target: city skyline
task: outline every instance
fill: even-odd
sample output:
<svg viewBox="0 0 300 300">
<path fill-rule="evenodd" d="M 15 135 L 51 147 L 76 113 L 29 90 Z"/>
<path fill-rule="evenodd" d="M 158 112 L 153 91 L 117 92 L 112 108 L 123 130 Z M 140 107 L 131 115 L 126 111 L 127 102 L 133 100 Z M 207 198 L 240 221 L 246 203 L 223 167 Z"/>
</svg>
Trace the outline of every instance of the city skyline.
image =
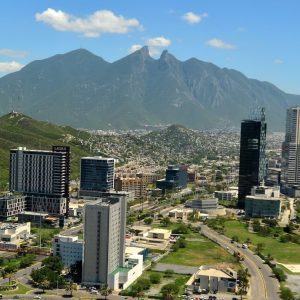
<svg viewBox="0 0 300 300">
<path fill-rule="evenodd" d="M 158 7 L 149 1 L 141 3 L 134 1 L 125 4 L 118 1 L 90 1 L 88 5 L 82 1 L 70 3 L 66 1 L 49 1 L 18 3 L 15 5 L 14 1 L 3 1 L 0 5 L 1 12 L 0 25 L 7 30 L 1 32 L 2 42 L 0 50 L 0 76 L 15 71 L 32 61 L 79 48 L 85 48 L 109 61 L 114 61 L 145 45 L 149 46 L 151 56 L 158 57 L 162 50 L 166 49 L 180 59 L 184 60 L 193 57 L 225 67 L 237 69 L 249 77 L 271 82 L 287 92 L 300 94 L 297 78 L 299 42 L 292 37 L 299 25 L 296 13 L 299 9 L 298 1 L 290 1 L 288 5 L 280 1 L 267 1 L 263 3 L 256 1 L 245 1 L 238 3 L 229 0 L 222 3 L 215 1 L 206 2 L 190 1 L 184 3 L 165 1 Z M 16 5 L 21 9 L 16 10 Z M 155 14 L 155 22 L 152 21 Z"/>
</svg>

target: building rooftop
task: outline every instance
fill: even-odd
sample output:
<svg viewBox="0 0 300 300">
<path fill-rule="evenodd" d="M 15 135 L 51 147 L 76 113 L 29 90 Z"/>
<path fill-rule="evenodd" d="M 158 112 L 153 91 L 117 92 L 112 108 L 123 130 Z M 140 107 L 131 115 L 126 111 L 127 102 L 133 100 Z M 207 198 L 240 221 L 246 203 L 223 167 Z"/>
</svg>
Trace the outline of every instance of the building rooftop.
<svg viewBox="0 0 300 300">
<path fill-rule="evenodd" d="M 127 273 L 132 269 L 128 268 L 124 268 L 120 267 L 118 268 L 111 273 L 113 275 L 114 275 L 120 272 L 121 273 Z"/>
<path fill-rule="evenodd" d="M 152 229 L 148 232 L 155 233 L 169 233 L 172 231 L 168 229 L 156 228 L 154 228 Z"/>
<path fill-rule="evenodd" d="M 134 247 L 128 246 L 130 247 L 126 247 L 125 252 L 126 254 L 131 255 L 135 255 L 140 253 L 146 249 L 147 248 L 138 247 Z"/>
<path fill-rule="evenodd" d="M 89 157 L 83 157 L 80 159 L 91 160 L 103 160 L 101 161 L 108 160 L 115 160 L 115 158 L 108 158 L 100 156 L 91 156 Z"/>
<path fill-rule="evenodd" d="M 263 195 L 248 196 L 250 195 L 246 196 L 246 199 L 258 200 L 269 201 L 280 201 L 282 200 L 278 197 L 269 197 L 262 194 Z"/>
</svg>

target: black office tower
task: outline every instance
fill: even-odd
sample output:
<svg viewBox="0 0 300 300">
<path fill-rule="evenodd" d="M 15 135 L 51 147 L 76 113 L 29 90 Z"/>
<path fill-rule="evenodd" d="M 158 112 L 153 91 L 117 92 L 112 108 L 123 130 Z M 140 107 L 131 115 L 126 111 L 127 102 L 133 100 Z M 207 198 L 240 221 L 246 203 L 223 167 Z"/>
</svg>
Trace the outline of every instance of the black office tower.
<svg viewBox="0 0 300 300">
<path fill-rule="evenodd" d="M 240 146 L 240 155 L 239 178 L 239 186 L 238 205 L 240 208 L 244 208 L 245 197 L 251 193 L 251 188 L 260 184 L 264 179 L 266 175 L 266 160 L 265 156 L 266 140 L 266 130 L 267 126 L 265 122 L 265 116 L 264 109 L 260 109 L 262 110 L 255 116 L 247 120 L 242 121 L 241 127 Z"/>
</svg>

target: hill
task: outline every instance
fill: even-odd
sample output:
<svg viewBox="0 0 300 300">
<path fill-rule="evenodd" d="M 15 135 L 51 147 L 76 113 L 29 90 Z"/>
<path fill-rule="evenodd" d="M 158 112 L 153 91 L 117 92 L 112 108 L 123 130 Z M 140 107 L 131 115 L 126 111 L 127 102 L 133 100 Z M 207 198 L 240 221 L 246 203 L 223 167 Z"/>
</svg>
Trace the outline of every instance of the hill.
<svg viewBox="0 0 300 300">
<path fill-rule="evenodd" d="M 263 82 L 248 78 L 238 71 L 217 66 L 194 58 L 184 61 L 180 61 L 165 50 L 159 59 L 153 59 L 149 54 L 148 48 L 145 47 L 117 61 L 110 63 L 84 49 L 77 50 L 30 63 L 19 71 L 0 78 L 0 113 L 7 113 L 14 107 L 18 110 L 36 118 L 60 124 L 67 124 L 77 128 L 123 128 L 140 128 L 147 124 L 181 124 L 193 129 L 203 129 L 220 128 L 225 125 L 239 126 L 241 120 L 249 115 L 250 110 L 263 105 L 266 109 L 267 120 L 269 128 L 273 130 L 284 130 L 285 109 L 291 105 L 300 104 L 300 96 L 287 94 L 268 82 Z"/>
<path fill-rule="evenodd" d="M 11 113 L 0 117 L 0 180 L 2 187 L 7 187 L 9 167 L 9 150 L 21 146 L 30 149 L 35 149 L 50 150 L 52 145 L 67 145 L 71 147 L 71 178 L 78 178 L 79 174 L 79 165 L 80 157 L 91 154 L 87 145 L 90 135 L 88 133 L 76 130 L 70 127 L 57 126 L 46 122 L 37 121 L 29 117 L 19 113 Z"/>
</svg>

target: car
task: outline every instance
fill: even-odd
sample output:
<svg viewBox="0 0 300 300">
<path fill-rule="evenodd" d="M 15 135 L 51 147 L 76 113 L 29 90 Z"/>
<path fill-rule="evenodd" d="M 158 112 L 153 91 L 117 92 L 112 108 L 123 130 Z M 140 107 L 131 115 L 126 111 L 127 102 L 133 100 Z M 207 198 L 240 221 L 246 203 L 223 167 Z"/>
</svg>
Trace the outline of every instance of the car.
<svg viewBox="0 0 300 300">
<path fill-rule="evenodd" d="M 37 295 L 35 297 L 34 295 L 34 299 L 42 299 L 42 297 Z"/>
<path fill-rule="evenodd" d="M 96 290 L 91 290 L 90 293 L 94 295 L 99 295 L 99 292 Z"/>
</svg>

